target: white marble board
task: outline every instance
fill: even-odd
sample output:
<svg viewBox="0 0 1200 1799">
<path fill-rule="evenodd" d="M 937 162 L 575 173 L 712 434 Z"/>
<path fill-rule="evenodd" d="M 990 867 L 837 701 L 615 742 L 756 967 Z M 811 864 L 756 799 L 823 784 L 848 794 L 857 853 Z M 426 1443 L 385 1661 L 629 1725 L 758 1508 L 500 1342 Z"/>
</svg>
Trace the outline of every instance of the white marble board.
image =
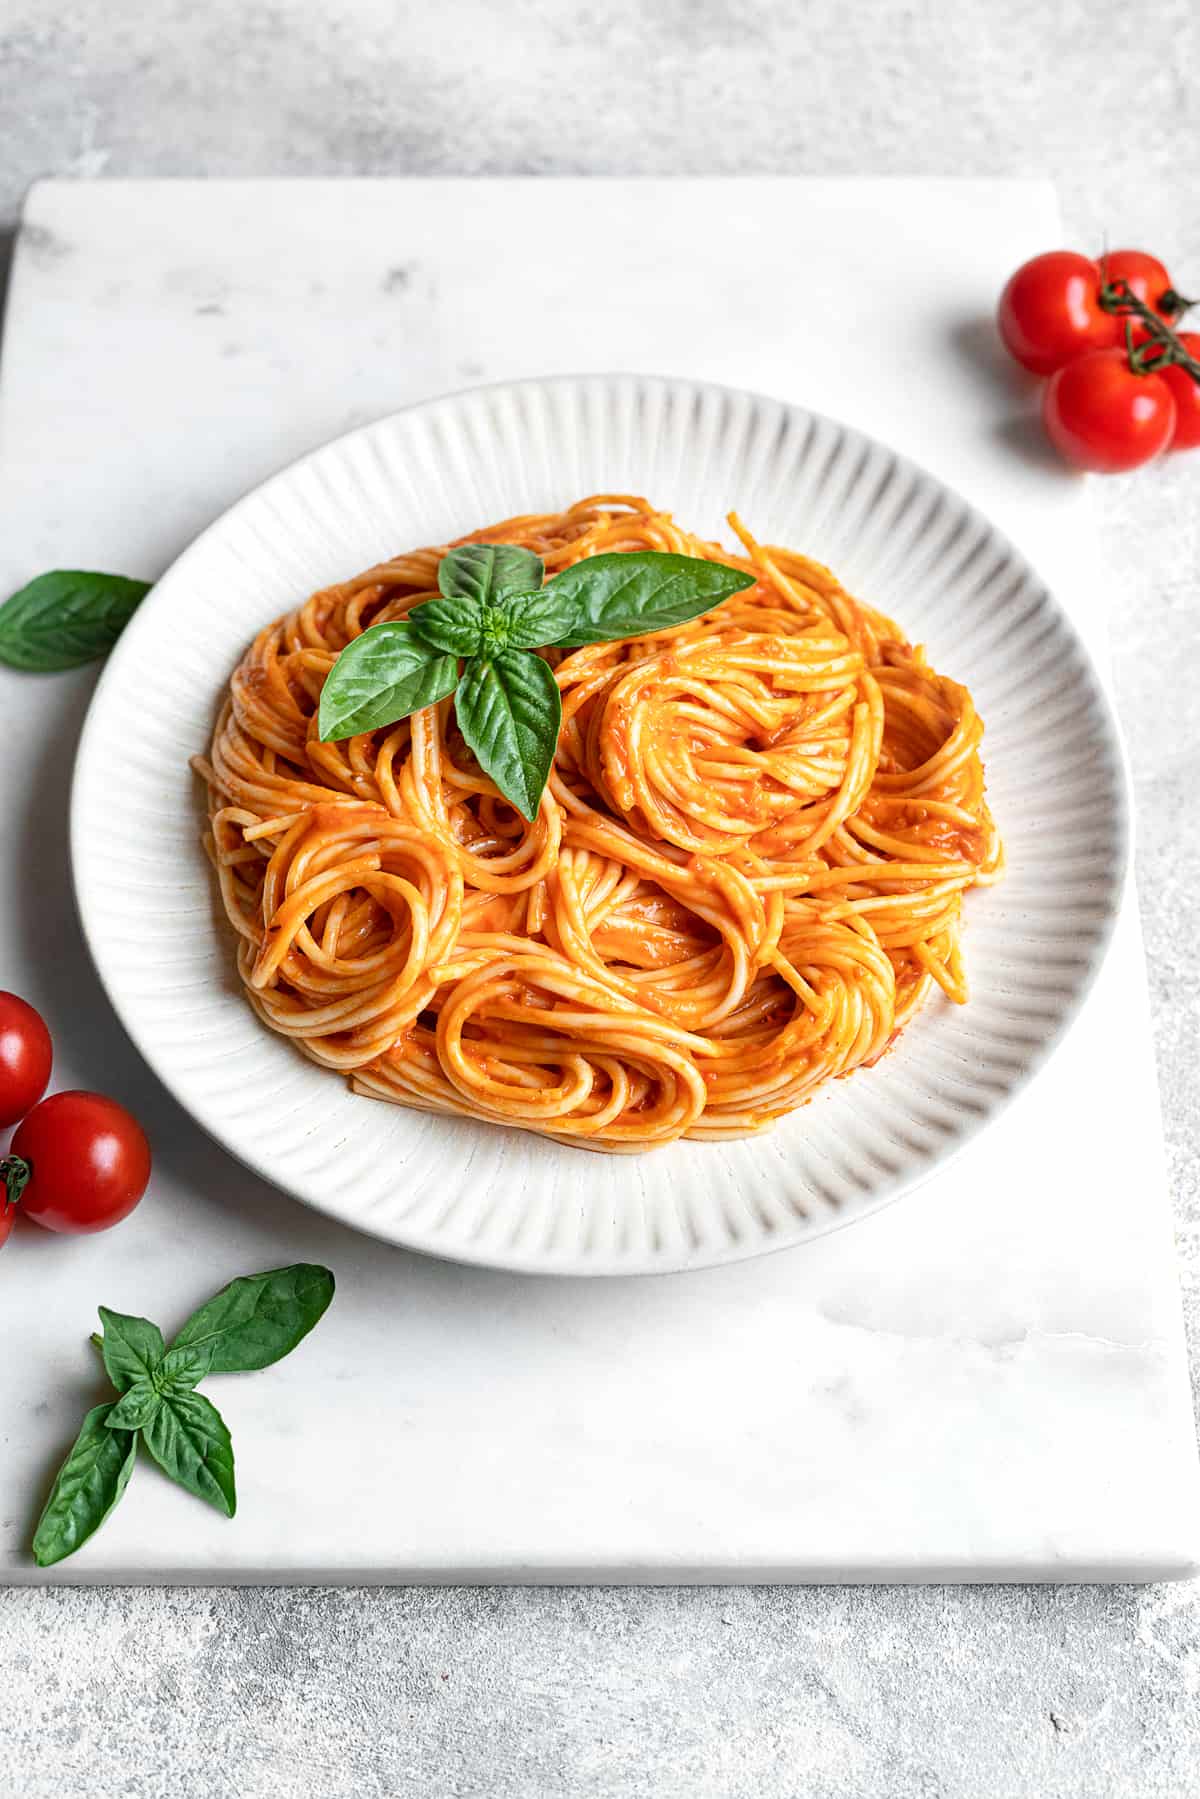
<svg viewBox="0 0 1200 1799">
<path fill-rule="evenodd" d="M 100 1536 L 48 1578 L 72 1581 L 1146 1579 L 1189 1574 L 1200 1556 L 1200 1489 L 1182 1342 L 1136 905 L 1131 891 L 1110 959 L 1080 1021 L 1039 1079 L 950 1169 L 879 1216 L 799 1250 L 722 1270 L 636 1281 L 528 1279 L 440 1264 L 385 1247 L 313 1215 L 237 1166 L 172 1103 L 122 1036 L 86 960 L 69 894 L 64 817 L 71 756 L 93 677 L 0 675 L 3 735 L 0 981 L 42 1005 L 58 1037 L 57 1084 L 101 1087 L 133 1103 L 152 1133 L 157 1167 L 151 1195 L 126 1227 L 74 1243 L 19 1228 L 0 1259 L 0 1576 L 37 1580 L 26 1545 L 50 1473 L 100 1386 L 87 1340 L 97 1302 L 154 1315 L 167 1329 L 231 1275 L 303 1257 L 332 1265 L 340 1294 L 317 1335 L 275 1371 L 220 1383 L 239 1458 L 240 1510 L 231 1525 L 144 1468 Z M 1025 417 L 1033 398 L 996 355 L 988 317 L 1010 267 L 1060 237 L 1054 192 L 1046 183 L 763 181 L 383 181 L 40 184 L 31 195 L 16 260 L 0 386 L 0 584 L 7 590 L 47 565 L 101 566 L 151 576 L 244 487 L 326 437 L 411 400 L 485 379 L 610 367 L 695 375 L 771 392 L 844 417 L 923 462 L 991 514 L 1053 582 L 1103 667 L 1105 591 L 1091 558 L 1086 489 L 1040 454 Z"/>
</svg>

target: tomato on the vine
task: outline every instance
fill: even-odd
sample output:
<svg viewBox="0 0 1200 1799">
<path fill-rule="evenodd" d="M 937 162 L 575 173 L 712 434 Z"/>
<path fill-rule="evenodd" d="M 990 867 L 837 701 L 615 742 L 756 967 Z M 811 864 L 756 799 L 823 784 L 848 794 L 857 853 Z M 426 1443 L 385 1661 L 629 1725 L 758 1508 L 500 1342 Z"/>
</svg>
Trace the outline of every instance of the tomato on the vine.
<svg viewBox="0 0 1200 1799">
<path fill-rule="evenodd" d="M 0 990 L 0 1129 L 15 1124 L 39 1101 L 49 1082 L 53 1056 L 50 1034 L 42 1018 L 27 1002 L 10 992 Z"/>
<path fill-rule="evenodd" d="M 1043 394 L 1043 416 L 1047 432 L 1062 455 L 1075 466 L 1098 472 L 1121 472 L 1147 463 L 1168 447 L 1176 424 L 1176 402 L 1163 374 L 1134 371 L 1123 348 L 1092 351 L 1071 361 L 1053 376 Z"/>
<path fill-rule="evenodd" d="M 126 1217 L 140 1201 L 150 1178 L 151 1159 L 148 1141 L 133 1116 L 115 1101 L 98 1094 L 73 1090 L 54 1094 L 33 1108 L 15 1132 L 8 1155 L 0 1161 L 0 1180 L 26 1216 L 51 1231 L 83 1234 L 105 1229 Z"/>
<path fill-rule="evenodd" d="M 1169 387 L 1175 401 L 1176 421 L 1170 447 L 1172 451 L 1200 446 L 1200 382 L 1184 366 L 1168 365 L 1162 368 L 1155 367 L 1156 376 Z M 1177 334 L 1179 342 L 1195 362 L 1200 363 L 1200 333 L 1182 332 Z"/>
<path fill-rule="evenodd" d="M 1083 352 L 1114 346 L 1121 340 L 1122 326 L 1115 315 L 1105 310 L 1100 303 L 1101 277 L 1097 264 L 1083 255 L 1065 250 L 1040 255 L 1023 264 L 1009 279 L 999 302 L 998 325 L 1004 344 L 1016 360 L 1036 374 L 1050 375 Z"/>
<path fill-rule="evenodd" d="M 1097 261 L 1102 280 L 1110 283 L 1124 281 L 1132 294 L 1169 322 L 1179 315 L 1181 308 L 1166 267 L 1158 258 L 1139 250 L 1118 250 L 1104 253 Z"/>
</svg>

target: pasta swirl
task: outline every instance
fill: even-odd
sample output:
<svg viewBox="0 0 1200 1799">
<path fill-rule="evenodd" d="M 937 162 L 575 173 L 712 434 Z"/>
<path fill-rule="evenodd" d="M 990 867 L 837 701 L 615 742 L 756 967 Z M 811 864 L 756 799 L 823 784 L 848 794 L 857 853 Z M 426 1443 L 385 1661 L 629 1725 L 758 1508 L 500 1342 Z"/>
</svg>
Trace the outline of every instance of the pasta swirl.
<svg viewBox="0 0 1200 1799">
<path fill-rule="evenodd" d="M 960 943 L 963 893 L 1001 873 L 1002 848 L 984 796 L 980 722 L 966 688 L 934 671 L 890 620 L 846 594 L 827 569 L 790 549 L 760 546 L 732 514 L 740 555 L 695 538 L 638 496 L 594 495 L 560 514 L 517 517 L 460 540 L 524 545 L 553 573 L 595 553 L 652 549 L 722 560 L 755 576 L 754 584 L 699 619 L 671 631 L 547 655 L 563 697 L 563 721 L 552 775 L 532 824 L 503 800 L 464 747 L 447 700 L 389 728 L 325 744 L 315 730 L 321 687 L 341 649 L 370 625 L 398 618 L 436 593 L 440 547 L 407 553 L 313 597 L 256 636 L 232 678 L 207 757 L 194 761 L 208 788 L 208 844 L 247 996 L 264 1022 L 374 1098 L 521 1127 L 589 1148 L 639 1152 L 685 1136 L 709 1141 L 762 1131 L 828 1081 L 876 1061 L 933 991 L 961 1004 L 967 996 Z"/>
</svg>

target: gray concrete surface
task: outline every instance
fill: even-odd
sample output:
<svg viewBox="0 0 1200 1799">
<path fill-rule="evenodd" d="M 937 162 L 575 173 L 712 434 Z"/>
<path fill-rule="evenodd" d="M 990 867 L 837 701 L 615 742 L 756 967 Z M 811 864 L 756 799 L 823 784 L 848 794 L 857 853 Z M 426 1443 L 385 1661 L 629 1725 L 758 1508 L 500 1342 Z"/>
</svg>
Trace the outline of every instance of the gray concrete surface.
<svg viewBox="0 0 1200 1799">
<path fill-rule="evenodd" d="M 1200 1791 L 1200 1592 L 1187 1588 L 540 1591 L 10 1591 L 0 1594 L 0 1794 L 157 1796 L 498 1795 L 810 1796 L 814 1799 L 1180 1799 Z M 992 0 L 848 6 L 836 0 L 579 0 L 442 0 L 432 8 L 377 0 L 272 3 L 0 0 L 0 226 L 12 223 L 24 188 L 36 175 L 578 172 L 1055 173 L 1075 244 L 1138 241 L 1162 252 L 1183 286 L 1200 284 L 1200 15 L 1190 0 L 995 5 Z M 1200 622 L 1200 452 L 1189 459 L 1105 486 L 1098 519 L 1112 581 L 1119 687 L 1138 791 L 1140 883 L 1192 1358 L 1200 1345 L 1200 911 Z"/>
</svg>

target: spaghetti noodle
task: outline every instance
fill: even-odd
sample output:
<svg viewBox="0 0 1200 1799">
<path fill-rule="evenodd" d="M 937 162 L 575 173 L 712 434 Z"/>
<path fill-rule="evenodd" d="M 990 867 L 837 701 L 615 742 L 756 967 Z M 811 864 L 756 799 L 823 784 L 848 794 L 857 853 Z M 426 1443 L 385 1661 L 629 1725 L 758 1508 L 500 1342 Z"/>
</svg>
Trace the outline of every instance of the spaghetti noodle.
<svg viewBox="0 0 1200 1799">
<path fill-rule="evenodd" d="M 548 654 L 563 697 L 563 721 L 553 771 L 532 825 L 503 800 L 461 742 L 450 700 L 346 742 L 319 742 L 315 720 L 322 685 L 340 650 L 367 626 L 400 617 L 436 592 L 440 548 L 412 551 L 313 597 L 256 636 L 233 677 L 207 759 L 195 760 L 209 787 L 209 843 L 247 997 L 265 1023 L 370 1096 L 434 1112 L 471 1115 L 602 1150 L 642 1151 L 684 1136 L 709 1141 L 757 1133 L 808 1099 L 823 1083 L 878 1059 L 933 991 L 966 1001 L 960 937 L 963 893 L 1000 873 L 1002 849 L 984 797 L 980 722 L 966 688 L 933 671 L 890 620 L 847 595 L 827 569 L 790 549 L 761 547 L 733 514 L 741 556 L 696 539 L 640 498 L 599 494 L 555 515 L 518 517 L 460 540 L 524 545 L 543 559 L 548 575 L 597 552 L 659 550 L 722 560 L 755 575 L 755 584 L 694 622 L 667 632 Z"/>
</svg>

